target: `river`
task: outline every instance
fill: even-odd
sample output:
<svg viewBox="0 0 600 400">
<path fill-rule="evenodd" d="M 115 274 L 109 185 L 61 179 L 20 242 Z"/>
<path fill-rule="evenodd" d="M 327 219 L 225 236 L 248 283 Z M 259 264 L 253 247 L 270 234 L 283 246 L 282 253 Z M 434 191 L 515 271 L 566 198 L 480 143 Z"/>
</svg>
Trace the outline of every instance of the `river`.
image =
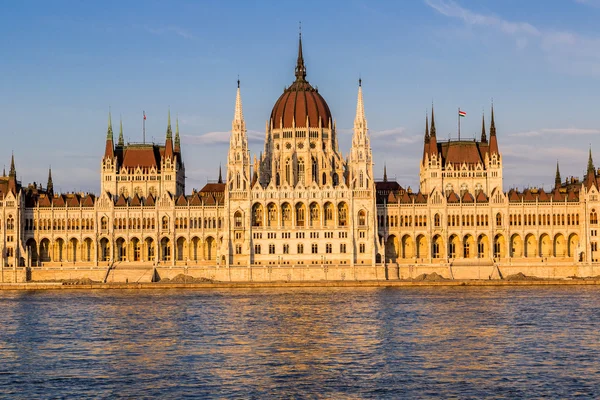
<svg viewBox="0 0 600 400">
<path fill-rule="evenodd" d="M 307 288 L 200 290 L 129 290 L 0 292 L 0 396 L 8 398 L 298 398 L 542 398 L 587 398 L 600 396 L 600 287 L 552 287 L 422 287 L 400 288 Z"/>
</svg>

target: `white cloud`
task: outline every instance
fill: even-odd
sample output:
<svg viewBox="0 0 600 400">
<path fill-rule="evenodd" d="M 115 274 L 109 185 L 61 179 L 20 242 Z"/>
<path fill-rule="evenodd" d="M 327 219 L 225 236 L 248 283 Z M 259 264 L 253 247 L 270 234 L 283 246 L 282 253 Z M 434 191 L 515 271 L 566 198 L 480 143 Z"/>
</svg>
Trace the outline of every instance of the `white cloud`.
<svg viewBox="0 0 600 400">
<path fill-rule="evenodd" d="M 462 7 L 453 0 L 424 0 L 427 5 L 444 16 L 461 20 L 466 26 L 491 29 L 495 30 L 514 39 L 517 48 L 523 49 L 529 46 L 538 48 L 556 68 L 572 73 L 596 76 L 600 75 L 600 37 L 586 36 L 573 32 L 548 30 L 537 27 L 527 22 L 518 22 L 506 20 L 494 15 L 486 15 L 477 13 Z M 584 4 L 600 4 L 600 0 L 583 0 L 578 2 Z"/>
<path fill-rule="evenodd" d="M 508 136 L 515 137 L 537 137 L 545 135 L 563 135 L 567 136 L 576 135 L 593 135 L 600 134 L 600 129 L 593 129 L 571 128 L 543 128 L 538 130 L 534 130 L 509 134 Z"/>
<path fill-rule="evenodd" d="M 144 24 L 143 29 L 150 33 L 157 35 L 172 34 L 179 36 L 186 39 L 195 39 L 195 36 L 190 33 L 182 28 L 177 26 L 167 26 L 151 27 Z"/>
<path fill-rule="evenodd" d="M 198 135 L 182 135 L 182 141 L 187 144 L 196 145 L 209 145 L 228 144 L 231 136 L 231 132 L 227 131 L 216 131 Z M 264 136 L 261 132 L 252 130 L 248 130 L 247 133 L 249 143 L 264 141 Z"/>
</svg>

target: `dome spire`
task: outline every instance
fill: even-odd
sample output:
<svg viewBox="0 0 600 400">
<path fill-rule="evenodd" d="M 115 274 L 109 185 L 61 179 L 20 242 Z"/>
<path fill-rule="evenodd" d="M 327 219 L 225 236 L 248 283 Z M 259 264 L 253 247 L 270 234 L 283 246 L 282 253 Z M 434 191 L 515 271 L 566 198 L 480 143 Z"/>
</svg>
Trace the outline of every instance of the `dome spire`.
<svg viewBox="0 0 600 400">
<path fill-rule="evenodd" d="M 299 32 L 299 39 L 298 54 L 297 63 L 295 71 L 296 80 L 299 81 L 305 81 L 306 75 L 306 68 L 304 63 L 302 45 L 301 23 L 300 21 Z"/>
</svg>

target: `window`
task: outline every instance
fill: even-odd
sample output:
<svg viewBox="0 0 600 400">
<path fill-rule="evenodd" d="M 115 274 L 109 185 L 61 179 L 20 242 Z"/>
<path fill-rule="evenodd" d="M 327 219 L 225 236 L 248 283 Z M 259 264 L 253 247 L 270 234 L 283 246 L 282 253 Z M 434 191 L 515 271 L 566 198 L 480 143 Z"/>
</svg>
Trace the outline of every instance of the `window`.
<svg viewBox="0 0 600 400">
<path fill-rule="evenodd" d="M 340 243 L 340 253 L 344 254 L 345 252 L 346 254 L 346 244 L 342 243 L 341 245 Z"/>
<path fill-rule="evenodd" d="M 484 244 L 482 243 L 478 243 L 478 256 L 479 258 L 483 258 L 484 256 Z"/>
<path fill-rule="evenodd" d="M 501 246 L 500 242 L 496 241 L 494 244 L 494 257 L 499 258 L 501 253 Z"/>
<path fill-rule="evenodd" d="M 591 250 L 593 251 L 597 251 L 597 242 L 592 242 L 591 245 Z"/>
<path fill-rule="evenodd" d="M 237 211 L 234 215 L 234 223 L 235 228 L 242 228 L 243 225 L 242 220 L 242 215 L 240 211 Z"/>
<path fill-rule="evenodd" d="M 359 246 L 359 253 L 363 254 L 365 253 L 365 249 L 366 247 L 364 243 L 360 243 Z"/>
<path fill-rule="evenodd" d="M 289 244 L 284 244 L 283 247 L 283 254 L 289 254 Z"/>
<path fill-rule="evenodd" d="M 364 239 L 366 235 L 366 232 L 364 231 L 360 231 L 359 234 L 359 238 Z"/>
<path fill-rule="evenodd" d="M 318 254 L 318 244 L 314 243 L 312 245 L 312 254 Z"/>
<path fill-rule="evenodd" d="M 592 209 L 592 212 L 590 214 L 590 224 L 596 224 L 598 223 L 598 219 L 597 214 L 595 210 L 596 209 Z"/>
<path fill-rule="evenodd" d="M 464 258 L 468 258 L 470 257 L 469 246 L 468 242 L 465 242 L 463 248 L 464 252 L 463 253 Z"/>
<path fill-rule="evenodd" d="M 366 224 L 366 213 L 364 210 L 360 210 L 358 214 L 358 222 L 359 226 L 365 226 Z"/>
<path fill-rule="evenodd" d="M 346 204 L 342 202 L 338 206 L 338 225 L 341 226 L 347 226 L 347 208 Z"/>
<path fill-rule="evenodd" d="M 106 217 L 102 217 L 101 220 L 101 229 L 103 230 L 107 230 L 108 221 Z"/>
<path fill-rule="evenodd" d="M 6 229 L 9 230 L 14 230 L 14 219 L 10 214 L 9 216 L 6 223 Z"/>
<path fill-rule="evenodd" d="M 242 232 L 235 232 L 235 239 L 237 240 L 241 240 L 242 238 Z"/>
<path fill-rule="evenodd" d="M 275 254 L 275 246 L 274 244 L 270 244 L 269 247 L 269 254 Z"/>
<path fill-rule="evenodd" d="M 256 244 L 254 247 L 254 254 L 261 254 L 261 246 L 260 244 Z"/>
<path fill-rule="evenodd" d="M 440 227 L 440 216 L 439 214 L 435 214 L 434 219 L 434 223 L 435 227 Z"/>
<path fill-rule="evenodd" d="M 163 216 L 162 221 L 162 228 L 163 230 L 167 230 L 168 228 L 168 218 L 167 216 Z"/>
<path fill-rule="evenodd" d="M 236 244 L 235 250 L 236 254 L 237 255 L 243 254 L 242 253 L 242 245 L 240 244 Z"/>
<path fill-rule="evenodd" d="M 497 213 L 496 216 L 496 226 L 500 227 L 501 225 L 502 227 L 502 215 L 499 213 Z"/>
<path fill-rule="evenodd" d="M 332 244 L 328 243 L 327 245 L 326 243 L 326 253 L 331 254 L 332 252 Z"/>
<path fill-rule="evenodd" d="M 303 244 L 298 244 L 297 247 L 297 253 L 299 254 L 303 254 L 303 249 L 304 251 Z"/>
</svg>

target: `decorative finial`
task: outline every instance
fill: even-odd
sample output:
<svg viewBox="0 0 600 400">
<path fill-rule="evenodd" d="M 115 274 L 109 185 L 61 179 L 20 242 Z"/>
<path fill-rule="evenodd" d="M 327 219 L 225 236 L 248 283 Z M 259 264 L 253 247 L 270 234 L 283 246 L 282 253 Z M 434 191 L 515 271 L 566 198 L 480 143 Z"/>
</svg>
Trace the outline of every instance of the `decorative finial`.
<svg viewBox="0 0 600 400">
<path fill-rule="evenodd" d="M 238 73 L 237 82 L 237 88 L 240 88 L 240 82 L 239 75 Z"/>
<path fill-rule="evenodd" d="M 360 73 L 359 74 L 359 78 L 358 83 L 359 81 L 359 87 L 363 86 L 362 85 L 362 81 Z"/>
</svg>

